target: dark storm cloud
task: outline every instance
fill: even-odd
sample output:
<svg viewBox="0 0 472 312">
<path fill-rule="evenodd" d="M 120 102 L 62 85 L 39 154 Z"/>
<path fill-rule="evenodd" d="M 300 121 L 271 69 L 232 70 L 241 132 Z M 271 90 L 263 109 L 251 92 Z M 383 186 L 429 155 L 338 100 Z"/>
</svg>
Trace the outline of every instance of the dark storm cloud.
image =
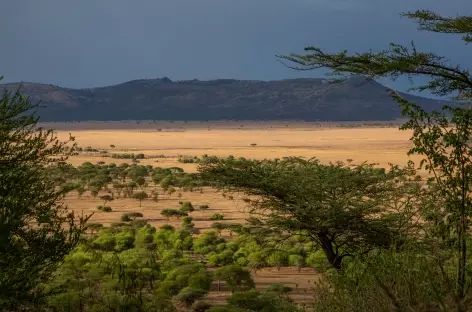
<svg viewBox="0 0 472 312">
<path fill-rule="evenodd" d="M 346 48 L 352 51 L 361 51 L 368 48 L 382 49 L 390 42 L 408 43 L 413 38 L 421 49 L 434 51 L 449 56 L 458 62 L 469 62 L 467 50 L 458 38 L 439 39 L 433 34 L 418 34 L 413 23 L 398 16 L 400 12 L 422 8 L 433 9 L 445 14 L 467 14 L 472 12 L 472 0 L 399 0 L 395 1 L 375 0 L 172 0 L 165 1 L 153 0 L 5 0 L 0 2 L 0 26 L 2 30 L 2 47 L 0 51 L 0 73 L 9 81 L 33 81 L 72 87 L 91 87 L 108 85 L 139 78 L 151 78 L 167 76 L 174 80 L 228 78 L 251 79 L 277 79 L 306 76 L 319 77 L 320 73 L 294 72 L 279 64 L 273 55 L 301 51 L 306 45 L 318 45 L 332 52 Z"/>
</svg>

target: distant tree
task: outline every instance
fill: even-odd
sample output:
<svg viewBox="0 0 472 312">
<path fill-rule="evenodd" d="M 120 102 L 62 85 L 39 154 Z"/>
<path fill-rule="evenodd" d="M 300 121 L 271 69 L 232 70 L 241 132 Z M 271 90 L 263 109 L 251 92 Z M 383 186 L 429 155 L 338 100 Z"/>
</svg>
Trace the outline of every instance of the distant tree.
<svg viewBox="0 0 472 312">
<path fill-rule="evenodd" d="M 194 211 L 195 210 L 191 202 L 186 201 L 181 204 L 180 210 L 186 213 L 190 213 Z"/>
<path fill-rule="evenodd" d="M 253 270 L 254 274 L 257 274 L 257 271 L 265 267 L 266 266 L 265 255 L 263 255 L 261 251 L 257 251 L 250 253 L 247 257 L 247 266 Z"/>
<path fill-rule="evenodd" d="M 300 272 L 302 268 L 303 268 L 305 264 L 305 260 L 303 256 L 294 254 L 296 255 L 289 255 L 288 259 L 289 265 L 294 266 L 298 268 L 298 272 Z"/>
<path fill-rule="evenodd" d="M 45 130 L 37 127 L 38 118 L 35 113 L 39 106 L 32 103 L 18 91 L 14 93 L 5 90 L 0 100 L 0 303 L 0 310 L 6 311 L 30 310 L 41 306 L 41 300 L 45 294 L 41 284 L 47 281 L 53 271 L 78 244 L 89 217 L 78 218 L 63 205 L 64 191 L 56 186 L 46 171 L 49 166 L 63 166 L 67 156 L 56 156 L 64 152 L 63 147 L 70 142 L 60 142 L 52 130 Z"/>
<path fill-rule="evenodd" d="M 143 214 L 139 212 L 129 212 L 131 213 L 127 213 L 122 216 L 127 216 L 122 219 L 123 222 L 124 221 L 133 221 L 137 218 L 142 218 L 143 216 Z M 124 219 L 126 218 L 128 220 L 123 220 Z"/>
<path fill-rule="evenodd" d="M 258 145 L 255 143 L 251 143 L 250 146 L 254 148 L 255 147 Z"/>
<path fill-rule="evenodd" d="M 209 310 L 212 306 L 209 302 L 201 300 L 197 300 L 192 304 L 191 308 L 193 312 L 205 312 Z"/>
<path fill-rule="evenodd" d="M 139 200 L 140 206 L 141 208 L 141 205 L 142 201 L 148 198 L 148 194 L 147 193 L 143 191 L 140 191 L 135 193 L 132 195 L 132 199 L 133 198 L 137 200 Z"/>
<path fill-rule="evenodd" d="M 81 185 L 79 185 L 76 189 L 77 194 L 80 199 L 81 197 L 85 192 L 86 191 L 84 187 Z"/>
<path fill-rule="evenodd" d="M 99 223 L 87 223 L 86 228 L 86 230 L 88 230 L 92 233 L 89 233 L 93 235 L 94 232 L 100 230 L 102 227 L 103 229 L 103 224 Z"/>
<path fill-rule="evenodd" d="M 97 198 L 96 197 L 98 194 L 99 193 L 98 190 L 94 189 L 93 188 L 90 192 L 91 196 L 93 196 L 93 198 Z"/>
<path fill-rule="evenodd" d="M 104 201 L 103 205 L 105 205 L 108 201 L 112 201 L 113 199 L 113 197 L 112 196 L 107 194 L 107 195 L 100 196 L 100 199 Z"/>
<path fill-rule="evenodd" d="M 239 266 L 235 265 L 229 265 L 216 269 L 214 272 L 214 278 L 217 280 L 221 280 L 226 282 L 232 293 L 238 290 L 239 291 L 252 289 L 255 286 L 254 281 L 251 276 L 250 272 L 243 268 Z"/>
<path fill-rule="evenodd" d="M 182 302 L 183 303 L 188 307 L 189 307 L 196 301 L 204 297 L 206 293 L 204 290 L 192 288 L 191 287 L 187 287 L 183 289 L 182 289 L 176 297 L 177 300 Z"/>
<path fill-rule="evenodd" d="M 104 212 L 112 212 L 112 208 L 108 206 L 104 206 L 101 205 L 97 206 L 97 209 Z"/>
<path fill-rule="evenodd" d="M 165 209 L 161 211 L 161 215 L 165 217 L 168 220 L 173 217 L 173 218 L 180 219 L 181 217 L 188 216 L 188 214 L 182 211 L 175 209 Z"/>
<path fill-rule="evenodd" d="M 120 218 L 121 221 L 126 222 L 131 221 L 131 219 L 129 215 L 127 214 L 123 214 Z"/>
<path fill-rule="evenodd" d="M 219 235 L 221 235 L 221 232 L 227 228 L 225 224 L 223 223 L 218 222 L 214 222 L 211 226 L 211 228 L 215 230 L 218 234 Z"/>
<path fill-rule="evenodd" d="M 235 311 L 257 311 L 264 312 L 262 311 L 281 312 L 301 312 L 305 310 L 299 308 L 291 302 L 288 298 L 274 291 L 270 291 L 260 292 L 252 288 L 251 290 L 235 293 L 227 299 L 229 307 L 241 309 Z"/>
<path fill-rule="evenodd" d="M 267 264 L 270 266 L 276 267 L 278 271 L 280 268 L 285 266 L 289 264 L 288 258 L 288 254 L 284 251 L 279 250 L 275 250 L 269 254 L 266 260 Z"/>
</svg>

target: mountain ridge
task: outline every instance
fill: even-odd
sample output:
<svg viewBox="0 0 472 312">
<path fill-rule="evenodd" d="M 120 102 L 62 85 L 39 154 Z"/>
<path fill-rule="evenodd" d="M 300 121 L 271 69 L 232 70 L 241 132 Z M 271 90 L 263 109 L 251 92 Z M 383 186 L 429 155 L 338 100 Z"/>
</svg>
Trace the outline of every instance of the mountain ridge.
<svg viewBox="0 0 472 312">
<path fill-rule="evenodd" d="M 31 82 L 1 84 L 0 88 L 13 91 L 21 85 L 21 91 L 35 101 L 41 101 L 45 108 L 40 108 L 41 121 L 75 121 L 98 120 L 108 121 L 127 120 L 293 120 L 318 121 L 368 121 L 372 120 L 385 121 L 394 120 L 401 117 L 399 106 L 389 95 L 386 87 L 375 81 L 366 80 L 362 77 L 352 77 L 342 82 L 333 84 L 322 78 L 301 78 L 266 81 L 229 79 L 173 81 L 166 77 L 154 79 L 137 79 L 110 86 L 76 89 Z M 402 93 L 406 98 L 429 110 L 439 108 L 449 102 Z"/>
</svg>

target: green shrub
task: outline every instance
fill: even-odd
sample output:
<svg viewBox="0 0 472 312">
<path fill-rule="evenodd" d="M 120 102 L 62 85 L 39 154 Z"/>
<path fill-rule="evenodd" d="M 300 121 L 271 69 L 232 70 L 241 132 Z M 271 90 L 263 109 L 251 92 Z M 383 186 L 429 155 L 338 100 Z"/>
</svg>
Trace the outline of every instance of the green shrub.
<svg viewBox="0 0 472 312">
<path fill-rule="evenodd" d="M 196 289 L 189 287 L 184 287 L 186 288 L 182 289 L 176 297 L 176 301 L 177 300 L 183 303 L 188 307 L 192 306 L 193 303 L 202 298 L 206 295 L 205 291 L 201 289 Z"/>
<path fill-rule="evenodd" d="M 173 296 L 178 294 L 180 289 L 178 284 L 175 281 L 167 280 L 160 283 L 158 288 L 157 291 L 158 294 L 161 295 Z"/>
<path fill-rule="evenodd" d="M 169 224 L 165 224 L 161 226 L 160 229 L 165 230 L 174 231 L 175 229 L 176 228 Z"/>
<path fill-rule="evenodd" d="M 180 211 L 184 212 L 185 213 L 190 213 L 194 211 L 195 210 L 192 204 L 191 203 L 191 202 L 186 201 L 181 204 Z"/>
<path fill-rule="evenodd" d="M 222 214 L 216 213 L 212 215 L 210 219 L 213 220 L 222 220 L 224 219 L 224 215 Z"/>
<path fill-rule="evenodd" d="M 212 307 L 210 303 L 205 301 L 200 300 L 196 300 L 192 305 L 191 308 L 193 312 L 204 312 L 211 308 Z"/>
<path fill-rule="evenodd" d="M 131 219 L 129 215 L 127 214 L 123 214 L 120 219 L 121 221 L 126 222 L 131 221 Z"/>
<path fill-rule="evenodd" d="M 97 209 L 104 212 L 111 212 L 113 211 L 111 207 L 109 206 L 103 206 L 99 205 L 98 207 L 97 205 Z"/>
</svg>

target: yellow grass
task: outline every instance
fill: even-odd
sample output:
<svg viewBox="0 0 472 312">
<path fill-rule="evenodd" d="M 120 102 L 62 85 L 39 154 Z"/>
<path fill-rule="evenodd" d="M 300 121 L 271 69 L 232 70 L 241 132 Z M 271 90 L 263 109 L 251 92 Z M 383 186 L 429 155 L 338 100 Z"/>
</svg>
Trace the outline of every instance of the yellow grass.
<svg viewBox="0 0 472 312">
<path fill-rule="evenodd" d="M 317 157 L 323 162 L 352 159 L 356 162 L 375 162 L 382 166 L 388 166 L 388 163 L 405 164 L 409 158 L 405 155 L 411 145 L 409 141 L 410 133 L 393 128 L 349 128 L 321 127 L 306 123 L 290 124 L 286 124 L 254 123 L 223 124 L 219 123 L 189 124 L 166 124 L 167 128 L 162 125 L 143 125 L 141 129 L 136 129 L 127 124 L 122 124 L 121 130 L 118 123 L 112 124 L 115 129 L 111 130 L 106 128 L 109 124 L 63 124 L 51 125 L 58 128 L 60 138 L 66 138 L 70 132 L 81 146 L 89 146 L 106 149 L 110 152 L 122 153 L 127 151 L 136 153 L 153 154 L 163 154 L 167 156 L 187 155 L 192 156 L 200 156 L 204 154 L 220 156 L 232 155 L 258 159 L 290 156 Z M 74 163 L 81 163 L 85 158 L 77 157 L 70 160 Z M 176 162 L 165 160 L 163 164 L 176 165 Z M 196 166 L 180 166 L 187 170 Z M 153 160 L 141 162 L 155 164 Z M 258 145 L 251 148 L 252 142 Z M 113 149 L 108 146 L 115 145 Z M 157 131 L 160 127 L 161 132 Z"/>
<path fill-rule="evenodd" d="M 210 155 L 243 157 L 260 159 L 290 156 L 317 157 L 323 162 L 353 159 L 356 164 L 365 161 L 385 166 L 391 163 L 403 165 L 409 160 L 406 154 L 411 145 L 409 141 L 410 133 L 401 131 L 396 128 L 367 127 L 361 128 L 339 128 L 327 125 L 317 126 L 306 123 L 256 123 L 252 122 L 224 123 L 165 123 L 167 122 L 138 124 L 134 123 L 104 123 L 48 124 L 44 126 L 57 128 L 60 139 L 66 139 L 70 132 L 81 147 L 90 146 L 94 148 L 105 149 L 110 153 L 121 153 L 130 152 L 151 155 L 161 154 L 167 156 L 187 155 L 192 156 Z M 141 208 L 138 201 L 130 199 L 118 199 L 107 204 L 114 208 L 113 212 L 108 213 L 96 211 L 96 206 L 104 204 L 101 200 L 92 198 L 89 194 L 84 194 L 80 200 L 75 193 L 69 194 L 66 201 L 71 209 L 87 213 L 96 212 L 91 221 L 107 224 L 118 221 L 122 213 L 134 211 L 142 212 L 152 225 L 158 226 L 165 223 L 170 223 L 178 226 L 180 222 L 168 222 L 159 214 L 162 209 L 179 207 L 178 200 L 189 200 L 195 205 L 207 204 L 211 207 L 206 211 L 195 211 L 192 215 L 197 228 L 207 230 L 213 222 L 208 219 L 214 213 L 224 213 L 226 222 L 245 222 L 244 204 L 240 199 L 228 200 L 207 187 L 202 194 L 198 192 L 183 192 L 180 199 L 175 192 L 171 197 L 161 194 L 159 202 L 144 200 Z M 276 283 L 284 283 L 296 289 L 296 282 L 300 285 L 294 295 L 299 302 L 310 301 L 309 282 L 316 278 L 315 271 L 306 268 L 300 275 L 294 268 L 286 268 L 278 272 L 274 269 L 265 269 L 255 276 L 258 287 Z M 179 164 L 176 158 L 142 159 L 140 164 L 164 167 L 177 166 L 189 172 L 196 171 L 196 164 Z M 113 162 L 119 164 L 130 160 L 81 155 L 69 158 L 70 163 L 78 165 L 86 161 L 94 163 L 98 161 Z M 225 294 L 212 293 L 210 297 L 217 301 Z M 251 147 L 252 142 L 258 145 Z M 110 148 L 111 143 L 116 148 Z"/>
</svg>

